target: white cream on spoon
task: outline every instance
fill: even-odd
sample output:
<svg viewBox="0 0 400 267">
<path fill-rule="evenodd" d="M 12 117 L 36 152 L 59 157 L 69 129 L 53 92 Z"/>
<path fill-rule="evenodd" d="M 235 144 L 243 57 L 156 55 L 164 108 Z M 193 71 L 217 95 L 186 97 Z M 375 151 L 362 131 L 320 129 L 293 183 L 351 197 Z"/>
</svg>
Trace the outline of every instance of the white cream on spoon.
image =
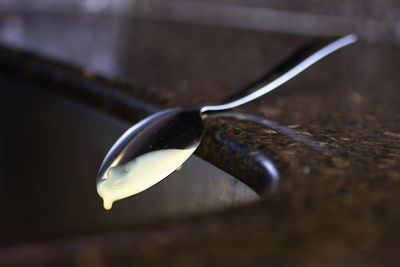
<svg viewBox="0 0 400 267">
<path fill-rule="evenodd" d="M 147 189 L 160 181 L 178 168 L 187 160 L 197 147 L 186 149 L 169 149 L 153 151 L 142 155 L 129 162 L 119 166 L 110 168 L 106 177 L 98 182 L 97 187 L 98 194 L 103 198 L 104 204 L 104 208 L 108 210 L 111 209 L 113 202 L 136 194 Z"/>
<path fill-rule="evenodd" d="M 100 168 L 97 178 L 97 191 L 104 201 L 104 209 L 111 209 L 113 202 L 133 195 L 142 192 L 160 181 L 182 165 L 197 148 L 203 135 L 203 125 L 202 116 L 211 111 L 221 111 L 237 107 L 254 100 L 278 87 L 303 71 L 316 62 L 333 52 L 356 41 L 356 36 L 351 34 L 343 37 L 323 47 L 310 55 L 300 58 L 295 62 L 289 62 L 284 67 L 280 66 L 275 74 L 277 78 L 267 83 L 260 84 L 257 89 L 245 96 L 225 104 L 205 106 L 198 108 L 176 108 L 158 112 L 144 119 L 133 126 L 118 139 L 106 156 Z"/>
</svg>

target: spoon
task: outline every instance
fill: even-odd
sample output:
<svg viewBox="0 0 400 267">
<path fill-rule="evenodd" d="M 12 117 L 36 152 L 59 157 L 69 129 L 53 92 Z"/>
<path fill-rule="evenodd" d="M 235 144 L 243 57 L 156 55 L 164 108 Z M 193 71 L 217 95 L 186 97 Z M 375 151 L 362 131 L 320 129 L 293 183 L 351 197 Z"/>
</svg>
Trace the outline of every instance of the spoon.
<svg viewBox="0 0 400 267">
<path fill-rule="evenodd" d="M 357 38 L 354 34 L 350 34 L 336 40 L 318 49 L 314 47 L 302 51 L 267 75 L 267 78 L 276 77 L 270 82 L 261 81 L 249 88 L 254 90 L 249 93 L 247 89 L 241 93 L 245 95 L 223 104 L 198 107 L 177 107 L 158 112 L 140 121 L 125 132 L 110 149 L 100 167 L 97 177 L 97 192 L 103 199 L 105 209 L 111 209 L 113 202 L 139 193 L 159 182 L 180 167 L 194 152 L 200 144 L 203 134 L 203 118 L 210 112 L 222 111 L 235 108 L 252 101 L 266 94 L 294 77 L 316 62 L 333 52 L 345 46 L 355 42 Z"/>
</svg>

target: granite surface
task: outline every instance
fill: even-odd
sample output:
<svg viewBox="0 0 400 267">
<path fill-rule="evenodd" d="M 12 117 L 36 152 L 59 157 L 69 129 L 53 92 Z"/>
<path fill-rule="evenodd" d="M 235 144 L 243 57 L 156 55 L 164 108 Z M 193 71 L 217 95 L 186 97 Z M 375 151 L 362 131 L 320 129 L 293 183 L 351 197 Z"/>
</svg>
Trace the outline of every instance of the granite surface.
<svg viewBox="0 0 400 267">
<path fill-rule="evenodd" d="M 164 221 L 123 232 L 19 246 L 1 250 L 0 259 L 4 264 L 54 264 L 58 262 L 80 266 L 112 264 L 191 266 L 226 265 L 243 266 L 277 265 L 318 266 L 395 266 L 399 263 L 400 233 L 400 112 L 399 47 L 391 44 L 375 44 L 359 42 L 329 57 L 267 96 L 234 111 L 256 115 L 270 120 L 270 128 L 242 118 L 225 117 L 207 118 L 206 135 L 197 153 L 205 159 L 245 181 L 267 172 L 260 167 L 259 154 L 271 161 L 279 172 L 280 182 L 275 192 L 267 194 L 257 203 L 216 214 L 176 221 Z M 134 121 L 156 109 L 186 104 L 196 104 L 220 100 L 259 76 L 308 39 L 303 36 L 263 33 L 193 25 L 159 26 L 150 23 L 135 30 L 131 42 L 126 42 L 130 52 L 124 59 L 135 62 L 123 71 L 133 74 L 125 84 L 98 77 L 90 72 L 75 70 L 65 67 L 54 68 L 53 63 L 6 49 L 1 49 L 1 69 L 13 75 L 23 72 L 22 77 L 44 83 L 59 84 L 60 92 L 75 96 L 120 117 Z M 159 43 L 170 38 L 176 42 L 163 42 L 163 51 L 158 51 Z M 131 95 L 132 101 L 122 100 Z M 246 175 L 252 169 L 256 174 Z M 146 38 L 145 30 L 152 33 Z"/>
</svg>

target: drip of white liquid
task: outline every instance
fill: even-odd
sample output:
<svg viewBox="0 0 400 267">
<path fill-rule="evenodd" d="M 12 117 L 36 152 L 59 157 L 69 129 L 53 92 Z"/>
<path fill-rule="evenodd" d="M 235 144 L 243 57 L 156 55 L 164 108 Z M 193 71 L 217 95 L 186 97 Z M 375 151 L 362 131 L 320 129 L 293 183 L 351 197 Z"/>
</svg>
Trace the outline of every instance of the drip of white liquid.
<svg viewBox="0 0 400 267">
<path fill-rule="evenodd" d="M 168 149 L 155 151 L 144 154 L 125 164 L 115 167 L 110 168 L 107 174 L 107 177 L 98 182 L 97 187 L 97 192 L 103 199 L 104 208 L 108 210 L 111 209 L 113 202 L 139 193 L 147 189 L 157 183 L 177 169 L 187 160 L 197 147 L 186 149 Z"/>
</svg>

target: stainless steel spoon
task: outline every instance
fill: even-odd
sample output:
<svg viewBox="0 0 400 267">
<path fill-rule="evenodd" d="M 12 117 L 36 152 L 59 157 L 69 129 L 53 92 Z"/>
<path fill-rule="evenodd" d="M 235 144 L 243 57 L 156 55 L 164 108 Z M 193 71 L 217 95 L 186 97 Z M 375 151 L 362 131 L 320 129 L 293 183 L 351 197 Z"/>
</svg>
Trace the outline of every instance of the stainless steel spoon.
<svg viewBox="0 0 400 267">
<path fill-rule="evenodd" d="M 162 180 L 182 165 L 196 149 L 199 145 L 203 135 L 203 118 L 207 112 L 216 112 L 235 108 L 261 97 L 294 77 L 316 62 L 333 52 L 345 46 L 355 42 L 357 38 L 354 34 L 350 34 L 336 40 L 318 49 L 313 47 L 311 52 L 306 49 L 299 55 L 280 66 L 268 77 L 270 81 L 272 76 L 274 76 L 271 82 L 265 80 L 251 87 L 252 92 L 244 91 L 246 95 L 224 104 L 214 105 L 208 105 L 200 107 L 178 107 L 158 112 L 140 121 L 125 132 L 110 149 L 100 167 L 97 177 L 97 191 L 104 201 L 104 207 L 110 210 L 114 201 L 128 197 L 143 191 Z"/>
</svg>

